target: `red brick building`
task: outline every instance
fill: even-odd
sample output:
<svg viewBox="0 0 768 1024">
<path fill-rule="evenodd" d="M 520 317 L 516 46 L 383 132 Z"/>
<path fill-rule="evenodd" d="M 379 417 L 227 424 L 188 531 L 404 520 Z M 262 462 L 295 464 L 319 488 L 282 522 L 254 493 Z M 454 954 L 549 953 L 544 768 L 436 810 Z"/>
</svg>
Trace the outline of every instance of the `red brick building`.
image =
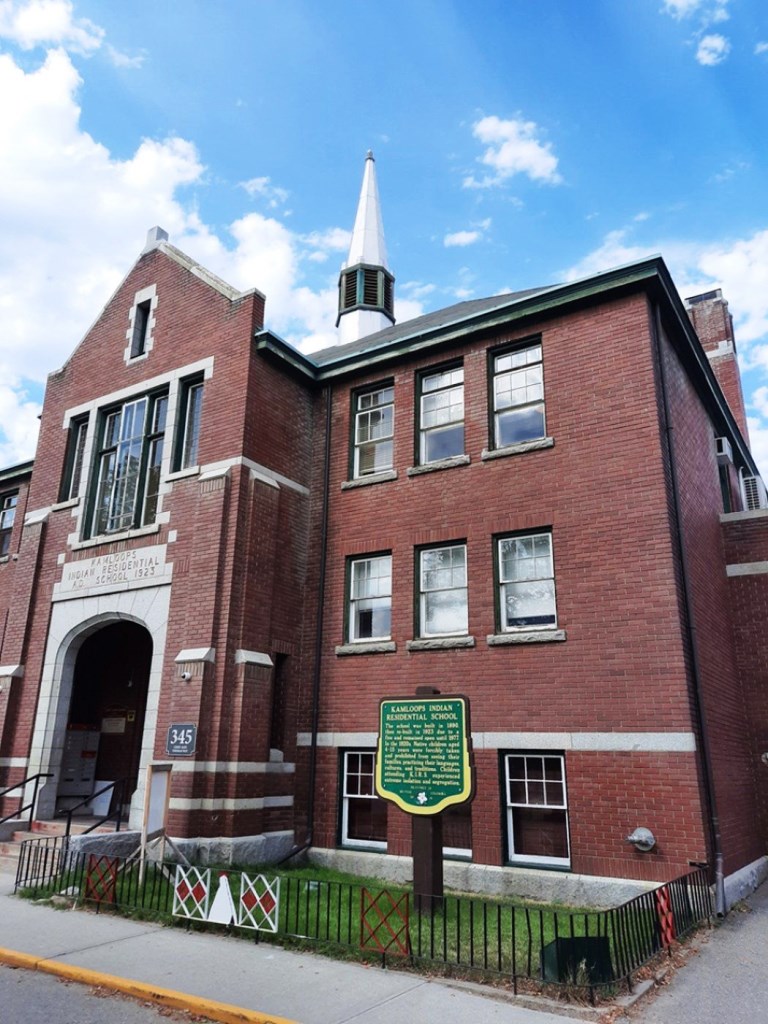
<svg viewBox="0 0 768 1024">
<path fill-rule="evenodd" d="M 373 779 L 379 700 L 428 686 L 470 698 L 476 799 L 445 817 L 446 880 L 465 888 L 594 899 L 681 874 L 692 860 L 708 862 L 723 905 L 765 874 L 768 799 L 768 654 L 762 632 L 768 598 L 768 509 L 748 443 L 730 316 L 719 291 L 681 302 L 662 259 L 650 259 L 570 284 L 474 300 L 391 327 L 393 286 L 382 248 L 353 247 L 340 279 L 340 320 L 352 312 L 370 334 L 307 357 L 263 328 L 264 297 L 231 289 L 151 232 L 147 248 L 67 364 L 49 379 L 35 464 L 0 474 L 4 518 L 0 538 L 0 787 L 43 771 L 54 775 L 41 794 L 39 815 L 51 815 L 97 781 L 127 778 L 124 801 L 134 827 L 143 815 L 143 768 L 152 761 L 172 761 L 171 834 L 230 844 L 233 857 L 267 857 L 304 847 L 317 859 L 399 877 L 410 873 L 409 816 L 374 796 Z M 379 208 L 370 160 L 361 200 Z M 654 834 L 649 852 L 626 840 L 639 827 Z M 93 760 L 90 782 L 73 777 L 72 763 Z"/>
</svg>

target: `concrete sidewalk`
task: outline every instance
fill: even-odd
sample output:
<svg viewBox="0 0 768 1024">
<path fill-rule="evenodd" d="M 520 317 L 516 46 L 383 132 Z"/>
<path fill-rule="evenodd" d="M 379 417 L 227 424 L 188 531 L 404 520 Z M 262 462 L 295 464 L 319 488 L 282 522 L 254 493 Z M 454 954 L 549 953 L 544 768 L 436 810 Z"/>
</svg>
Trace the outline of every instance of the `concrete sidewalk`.
<svg viewBox="0 0 768 1024">
<path fill-rule="evenodd" d="M 12 962 L 11 950 L 21 954 L 16 963 L 145 998 L 160 990 L 158 1002 L 213 1016 L 215 1020 L 248 1022 L 295 1021 L 304 1024 L 414 1024 L 564 1024 L 569 1008 L 553 1013 L 526 1008 L 502 993 L 493 995 L 408 973 L 362 966 L 224 936 L 185 931 L 88 911 L 61 910 L 12 897 L 13 876 L 0 873 L 0 961 Z M 181 997 L 175 1004 L 164 997 L 166 992 Z M 119 985 L 127 979 L 139 985 Z M 221 1004 L 229 1004 L 229 1016 Z"/>
<path fill-rule="evenodd" d="M 673 977 L 670 984 L 662 988 L 653 1000 L 638 1007 L 620 1022 L 636 1024 L 753 1024 L 768 1019 L 768 882 L 741 904 L 732 909 L 727 918 L 710 933 L 703 933 L 694 941 L 699 951 Z"/>
</svg>

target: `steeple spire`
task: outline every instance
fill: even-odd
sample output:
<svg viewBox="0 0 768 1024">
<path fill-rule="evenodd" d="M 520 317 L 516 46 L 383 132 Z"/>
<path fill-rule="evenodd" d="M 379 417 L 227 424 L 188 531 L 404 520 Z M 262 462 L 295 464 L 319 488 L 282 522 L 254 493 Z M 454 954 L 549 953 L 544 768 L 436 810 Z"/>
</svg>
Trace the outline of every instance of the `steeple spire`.
<svg viewBox="0 0 768 1024">
<path fill-rule="evenodd" d="M 367 154 L 361 190 L 348 258 L 342 269 L 339 280 L 339 302 L 337 324 L 340 329 L 339 343 L 344 344 L 384 329 L 394 323 L 393 306 L 394 276 L 388 271 L 387 258 L 373 153 L 369 150 Z"/>
</svg>

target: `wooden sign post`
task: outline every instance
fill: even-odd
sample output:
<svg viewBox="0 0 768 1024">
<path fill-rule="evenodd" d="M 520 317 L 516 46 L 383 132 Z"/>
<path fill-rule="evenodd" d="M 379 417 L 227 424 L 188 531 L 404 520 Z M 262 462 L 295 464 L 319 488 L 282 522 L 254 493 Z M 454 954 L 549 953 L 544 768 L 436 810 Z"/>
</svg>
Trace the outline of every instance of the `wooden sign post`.
<svg viewBox="0 0 768 1024">
<path fill-rule="evenodd" d="M 443 894 L 442 812 L 449 807 L 470 801 L 474 795 L 474 769 L 471 747 L 468 698 L 460 695 L 443 695 L 433 688 L 419 687 L 414 698 L 383 699 L 380 703 L 375 785 L 377 793 L 412 815 L 412 847 L 415 903 L 417 911 L 429 910 L 442 904 Z"/>
</svg>

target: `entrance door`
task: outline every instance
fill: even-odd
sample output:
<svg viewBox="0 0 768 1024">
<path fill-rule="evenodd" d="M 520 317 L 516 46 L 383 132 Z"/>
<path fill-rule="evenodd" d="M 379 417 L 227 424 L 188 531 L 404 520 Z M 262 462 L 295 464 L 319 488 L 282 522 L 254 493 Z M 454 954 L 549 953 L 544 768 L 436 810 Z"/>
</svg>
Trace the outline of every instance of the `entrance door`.
<svg viewBox="0 0 768 1024">
<path fill-rule="evenodd" d="M 58 801 L 59 808 L 71 807 L 93 791 L 110 782 L 125 778 L 124 805 L 128 804 L 137 784 L 152 648 L 151 634 L 143 627 L 129 622 L 116 622 L 103 627 L 83 641 L 76 659 Z M 109 812 L 102 799 L 94 808 L 96 814 Z"/>
</svg>

